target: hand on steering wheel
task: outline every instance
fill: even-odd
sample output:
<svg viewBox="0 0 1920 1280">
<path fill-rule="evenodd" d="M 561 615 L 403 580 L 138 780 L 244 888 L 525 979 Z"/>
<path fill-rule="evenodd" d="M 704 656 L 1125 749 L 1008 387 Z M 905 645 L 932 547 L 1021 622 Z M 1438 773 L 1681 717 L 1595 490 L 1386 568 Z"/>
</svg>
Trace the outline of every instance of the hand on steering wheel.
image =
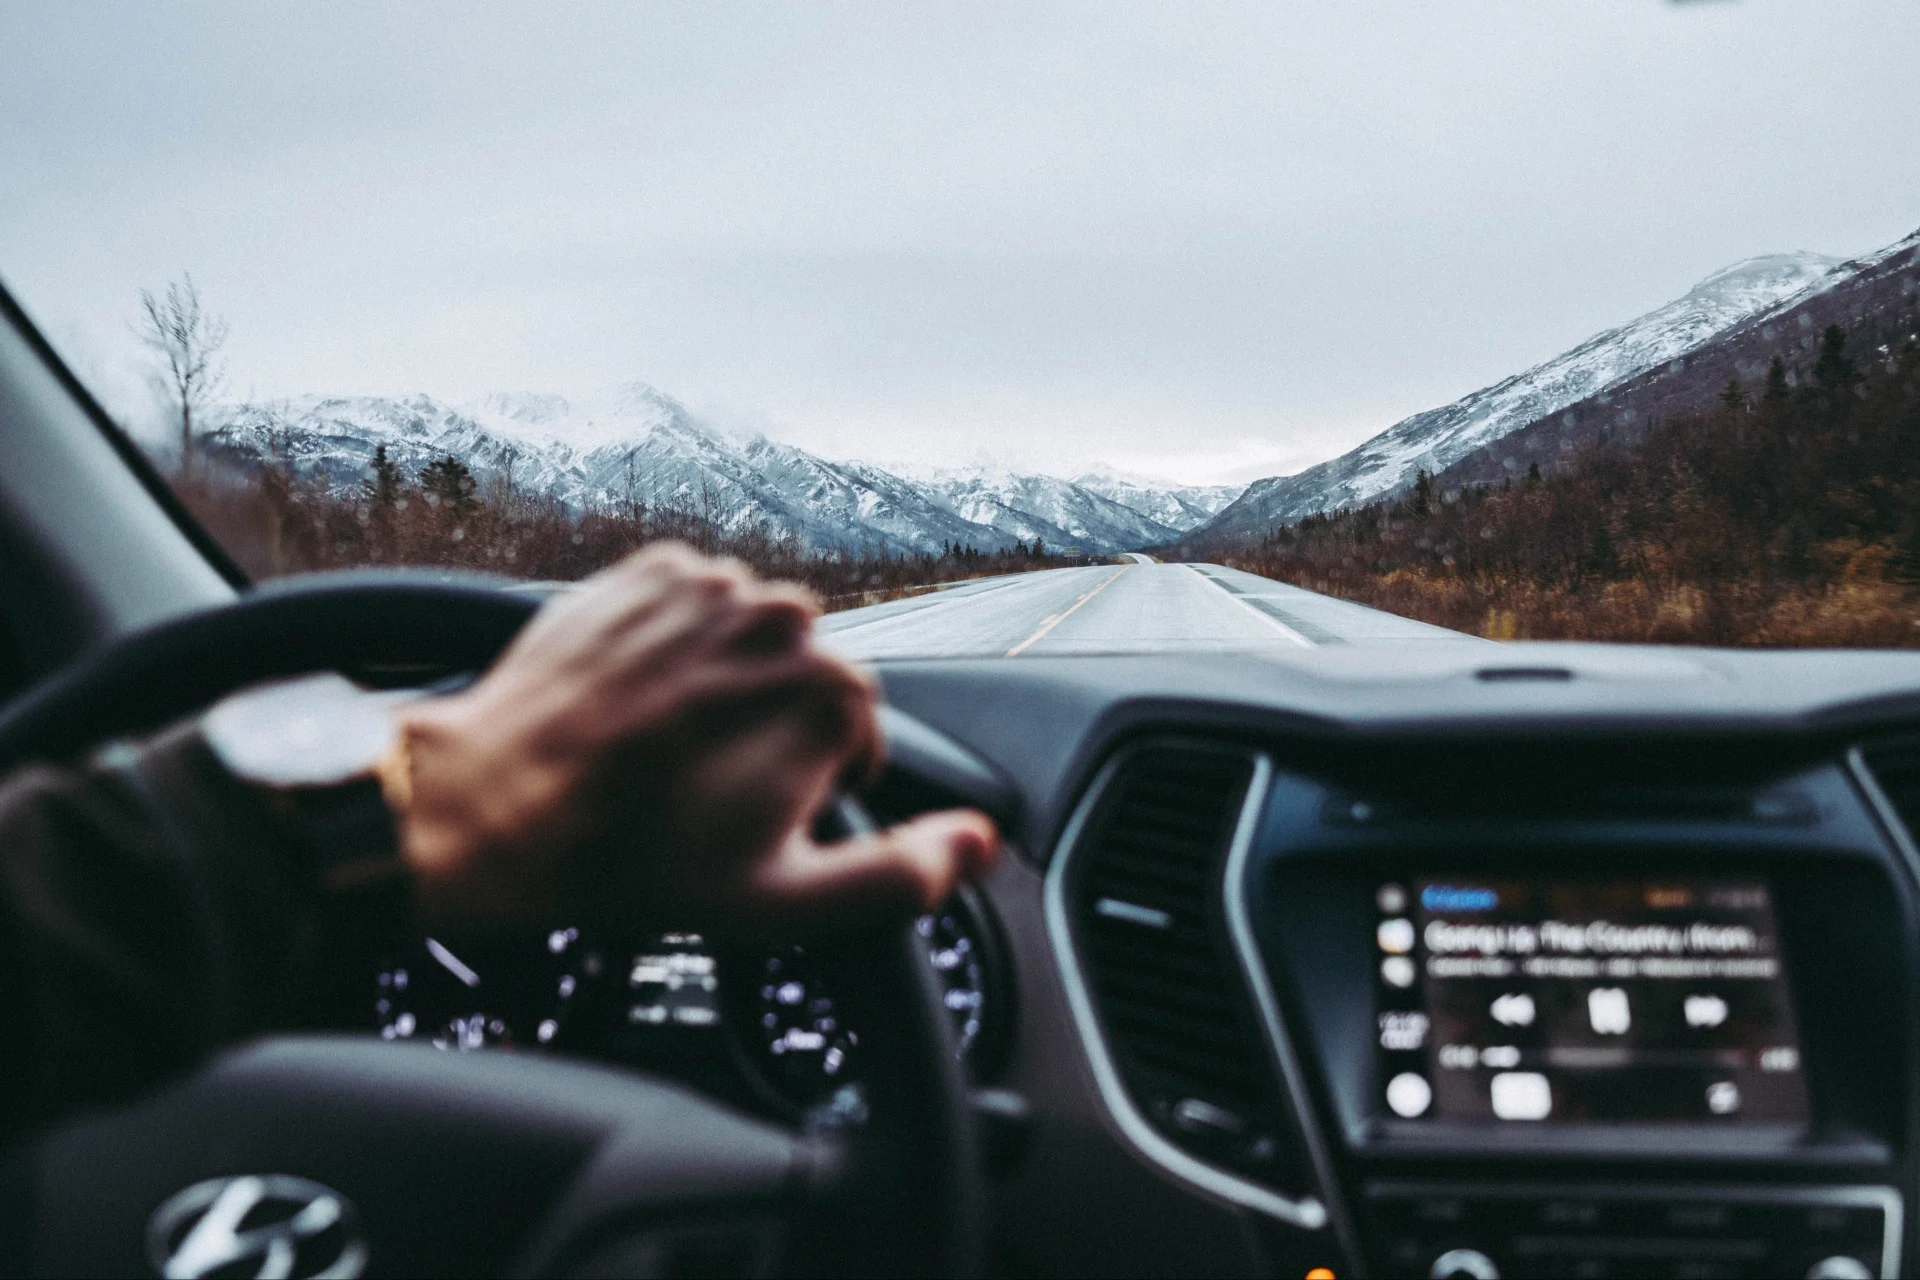
<svg viewBox="0 0 1920 1280">
<path fill-rule="evenodd" d="M 0 1209 L 31 1234 L 31 1270 L 41 1274 L 130 1274 L 152 1266 L 149 1227 L 162 1207 L 211 1180 L 278 1175 L 322 1185 L 357 1207 L 369 1274 L 663 1274 L 738 1245 L 740 1265 L 804 1274 L 968 1274 L 979 1265 L 980 1167 L 939 989 L 907 925 L 877 923 L 889 902 L 903 913 L 991 854 L 991 831 L 974 817 L 924 822 L 832 850 L 811 844 L 805 819 L 843 775 L 870 762 L 874 741 L 862 684 L 800 645 L 808 607 L 717 570 L 694 570 L 685 592 L 661 588 L 659 558 L 614 571 L 650 580 L 649 605 L 622 612 L 594 585 L 553 609 L 470 695 L 408 714 L 421 845 L 428 909 L 481 922 L 537 910 L 508 852 L 541 838 L 546 816 L 578 815 L 552 834 L 549 903 L 588 905 L 594 880 L 712 916 L 732 910 L 763 926 L 849 914 L 868 921 L 817 946 L 864 1038 L 872 1119 L 863 1130 L 822 1143 L 643 1074 L 527 1054 L 450 1055 L 351 1036 L 281 1035 L 242 1046 L 137 1105 L 55 1128 L 18 1157 L 32 1201 Z M 524 592 L 404 573 L 335 575 L 275 586 L 131 637 L 76 665 L 0 715 L 0 761 L 61 757 L 111 736 L 156 727 L 261 679 L 387 665 L 474 670 L 496 658 L 536 606 Z M 612 763 L 623 723 L 632 732 L 644 706 L 664 708 L 657 734 L 634 734 L 628 768 L 660 763 L 681 789 L 639 786 Z M 538 718 L 514 713 L 508 693 L 598 712 L 578 738 L 538 731 Z M 586 636 L 632 641 L 620 681 L 583 674 Z M 783 675 L 756 685 L 767 702 L 731 699 L 697 673 L 727 666 Z M 446 780 L 470 768 L 482 787 L 513 785 L 510 803 L 459 801 Z M 654 874 L 648 855 L 702 858 L 683 873 Z M 645 701 L 649 676 L 677 691 L 660 704 Z M 704 810 L 740 786 L 739 814 Z M 515 762 L 540 784 L 523 789 L 507 775 Z"/>
<path fill-rule="evenodd" d="M 880 748 L 871 683 L 862 673 L 809 643 L 815 603 L 801 588 L 755 581 L 744 568 L 668 545 L 641 552 L 548 603 L 479 682 L 461 694 L 409 704 L 398 712 L 408 769 L 398 793 L 403 848 L 430 919 L 453 927 L 617 916 L 629 925 L 638 917 L 720 933 L 775 929 L 785 933 L 907 918 L 949 896 L 957 880 L 984 869 L 998 849 L 992 821 L 972 811 L 946 813 L 821 847 L 809 827 L 836 785 L 872 771 Z"/>
</svg>

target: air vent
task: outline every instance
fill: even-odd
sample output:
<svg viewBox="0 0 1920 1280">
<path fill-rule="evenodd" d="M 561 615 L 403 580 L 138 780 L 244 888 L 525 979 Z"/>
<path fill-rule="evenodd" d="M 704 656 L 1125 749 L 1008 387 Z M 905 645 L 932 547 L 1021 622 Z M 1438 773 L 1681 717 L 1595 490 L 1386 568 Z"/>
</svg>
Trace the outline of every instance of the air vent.
<svg viewBox="0 0 1920 1280">
<path fill-rule="evenodd" d="M 1911 739 L 1880 747 L 1869 748 L 1863 752 L 1866 764 L 1913 841 L 1920 842 L 1920 741 Z"/>
<path fill-rule="evenodd" d="M 1223 866 L 1254 769 L 1251 759 L 1235 751 L 1169 747 L 1140 750 L 1126 759 L 1112 778 L 1071 856 L 1066 902 L 1089 995 L 1116 1072 L 1139 1112 L 1162 1137 L 1194 1156 L 1275 1187 L 1297 1187 L 1305 1183 L 1305 1165 L 1227 935 L 1221 894 Z"/>
</svg>

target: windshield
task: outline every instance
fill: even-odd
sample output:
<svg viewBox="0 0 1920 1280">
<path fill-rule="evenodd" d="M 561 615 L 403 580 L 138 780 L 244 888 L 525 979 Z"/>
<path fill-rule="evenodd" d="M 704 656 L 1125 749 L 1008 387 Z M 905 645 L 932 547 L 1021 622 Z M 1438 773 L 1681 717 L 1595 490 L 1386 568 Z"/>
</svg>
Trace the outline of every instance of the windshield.
<svg viewBox="0 0 1920 1280">
<path fill-rule="evenodd" d="M 0 279 L 231 554 L 256 577 L 365 565 L 445 565 L 537 582 L 578 579 L 646 542 L 674 537 L 814 588 L 834 644 L 863 657 L 1246 650 L 1555 639 L 1787 646 L 1920 644 L 1920 103 L 1920 9 L 1890 0 L 1254 5 L 865 6 L 584 4 L 556 13 L 488 6 L 89 5 L 16 0 L 1 11 Z"/>
</svg>

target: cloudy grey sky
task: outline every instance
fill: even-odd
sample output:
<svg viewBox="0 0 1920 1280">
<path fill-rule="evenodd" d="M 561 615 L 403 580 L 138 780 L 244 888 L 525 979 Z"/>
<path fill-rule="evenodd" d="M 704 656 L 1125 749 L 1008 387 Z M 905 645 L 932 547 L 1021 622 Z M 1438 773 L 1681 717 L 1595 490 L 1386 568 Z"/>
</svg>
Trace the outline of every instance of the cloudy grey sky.
<svg viewBox="0 0 1920 1280">
<path fill-rule="evenodd" d="M 1446 0 L 1330 0 L 1200 5 L 640 4 L 153 4 L 10 0 L 0 8 L 0 275 L 81 370 L 132 412 L 135 353 L 127 329 L 138 291 L 189 269 L 232 326 L 232 383 L 241 394 L 428 391 L 457 401 L 498 388 L 579 392 L 642 377 L 718 419 L 835 455 L 955 463 L 981 454 L 1064 472 L 1095 460 L 1200 481 L 1293 471 L 1664 302 L 1728 261 L 1779 250 L 1861 253 L 1920 227 L 1920 6 L 1909 0 Z"/>
</svg>

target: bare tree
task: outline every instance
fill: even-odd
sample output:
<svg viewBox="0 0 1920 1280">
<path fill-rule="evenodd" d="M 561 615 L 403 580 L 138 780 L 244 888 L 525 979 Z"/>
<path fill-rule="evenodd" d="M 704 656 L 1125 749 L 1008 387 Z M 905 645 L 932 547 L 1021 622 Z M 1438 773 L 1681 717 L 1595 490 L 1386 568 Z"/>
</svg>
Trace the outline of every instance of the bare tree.
<svg viewBox="0 0 1920 1280">
<path fill-rule="evenodd" d="M 229 335 L 225 320 L 204 311 L 197 289 L 189 274 L 178 282 L 168 282 L 163 296 L 141 290 L 142 315 L 135 328 L 139 337 L 155 353 L 159 366 L 156 374 L 173 411 L 177 412 L 180 431 L 180 466 L 183 475 L 190 471 L 197 415 L 222 389 L 226 369 L 218 357 Z"/>
</svg>

